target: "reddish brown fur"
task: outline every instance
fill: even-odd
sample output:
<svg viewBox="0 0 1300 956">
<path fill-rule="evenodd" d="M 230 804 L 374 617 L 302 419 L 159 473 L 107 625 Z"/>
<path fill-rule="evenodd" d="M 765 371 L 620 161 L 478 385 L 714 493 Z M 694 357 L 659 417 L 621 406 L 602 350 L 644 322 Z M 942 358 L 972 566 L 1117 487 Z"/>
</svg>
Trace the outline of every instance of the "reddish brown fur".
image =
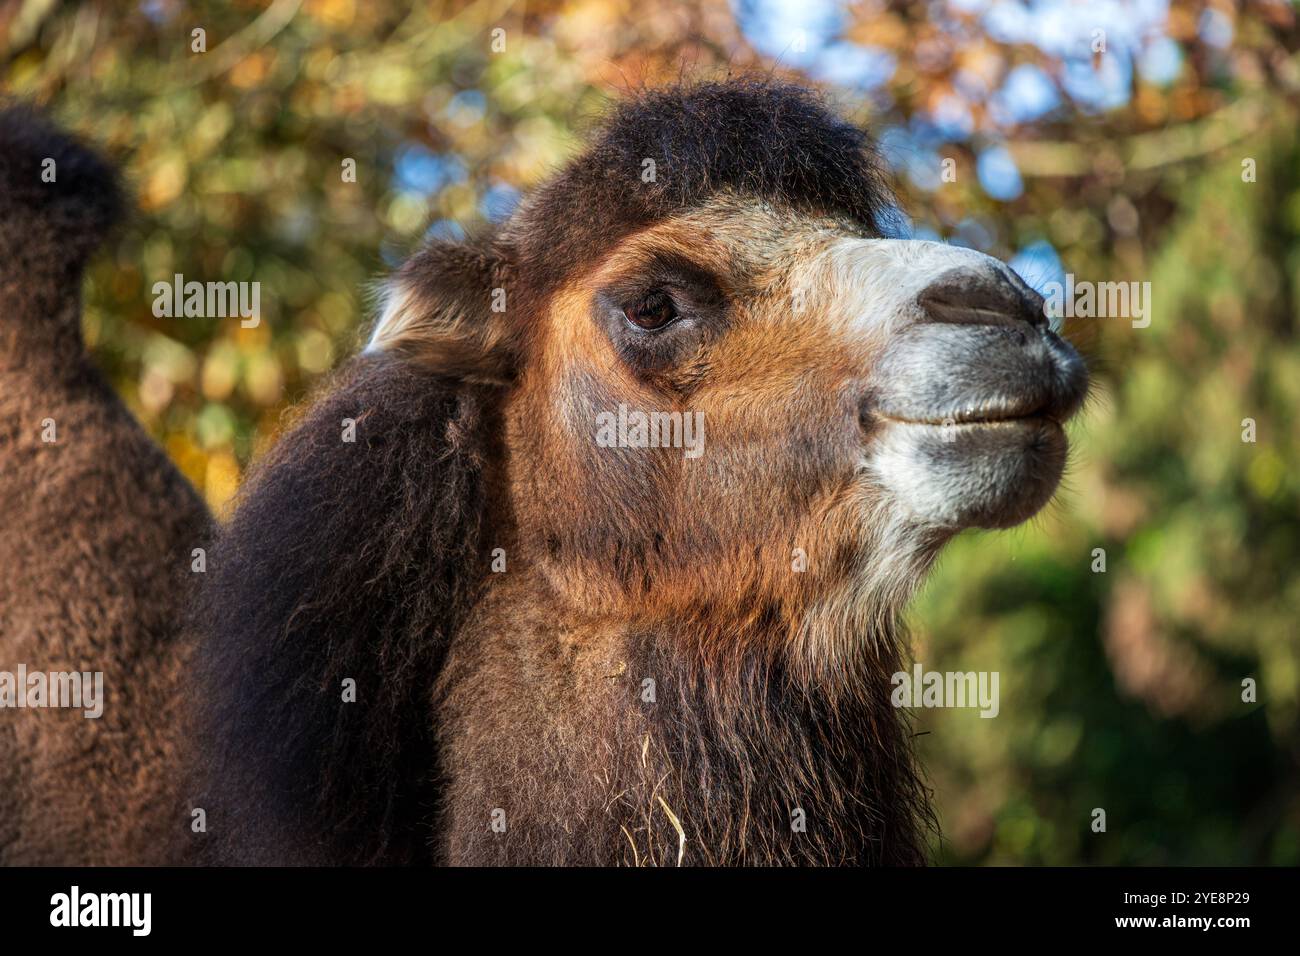
<svg viewBox="0 0 1300 956">
<path fill-rule="evenodd" d="M 192 739 L 184 723 L 190 644 L 179 633 L 189 587 L 190 549 L 206 544 L 207 516 L 202 503 L 84 359 L 68 365 L 32 361 L 0 370 L 0 499 L 7 503 L 0 545 L 0 669 L 13 672 L 19 663 L 41 671 L 103 671 L 106 702 L 102 718 L 85 720 L 80 710 L 7 710 L 0 713 L 0 863 L 126 865 L 175 862 L 189 834 L 190 808 L 182 761 Z M 57 423 L 57 444 L 41 442 L 41 421 L 48 417 Z"/>
<path fill-rule="evenodd" d="M 81 710 L 0 709 L 0 864 L 139 864 L 173 862 L 185 856 L 190 820 L 182 760 L 191 740 L 183 716 L 191 645 L 181 638 L 192 549 L 205 544 L 208 516 L 205 507 L 158 447 L 151 442 L 84 355 L 79 332 L 81 267 L 116 216 L 119 203 L 113 174 L 97 157 L 25 110 L 0 111 L 0 502 L 0 671 L 104 671 L 104 716 L 86 720 Z M 40 161 L 47 156 L 58 161 L 58 181 L 42 183 Z M 56 442 L 42 441 L 46 420 L 52 420 Z"/>
</svg>

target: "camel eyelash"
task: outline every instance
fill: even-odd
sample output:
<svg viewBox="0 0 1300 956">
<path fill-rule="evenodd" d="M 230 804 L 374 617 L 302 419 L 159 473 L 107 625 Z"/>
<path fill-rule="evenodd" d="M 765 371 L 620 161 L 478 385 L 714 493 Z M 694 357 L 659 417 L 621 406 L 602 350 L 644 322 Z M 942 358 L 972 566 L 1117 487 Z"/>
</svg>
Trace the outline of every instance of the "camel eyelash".
<svg viewBox="0 0 1300 956">
<path fill-rule="evenodd" d="M 626 321 L 640 331 L 651 333 L 660 332 L 677 321 L 682 316 L 677 301 L 668 290 L 657 288 L 624 306 L 622 311 Z"/>
</svg>

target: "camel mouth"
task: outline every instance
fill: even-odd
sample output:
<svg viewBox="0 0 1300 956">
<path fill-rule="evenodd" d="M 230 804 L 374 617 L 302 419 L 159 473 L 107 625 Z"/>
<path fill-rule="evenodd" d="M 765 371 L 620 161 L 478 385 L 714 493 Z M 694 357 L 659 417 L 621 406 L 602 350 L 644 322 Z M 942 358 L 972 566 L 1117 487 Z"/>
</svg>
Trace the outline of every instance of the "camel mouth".
<svg viewBox="0 0 1300 956">
<path fill-rule="evenodd" d="M 944 427 L 957 429 L 976 428 L 983 426 L 1034 425 L 1045 422 L 1061 427 L 1064 422 L 1059 415 L 1044 408 L 1023 413 L 999 414 L 973 410 L 964 410 L 940 417 L 933 416 L 926 418 L 901 418 L 883 414 L 879 417 L 887 423 L 899 425 L 914 425 Z"/>
<path fill-rule="evenodd" d="M 1080 408 L 1088 388 L 1087 368 L 1072 345 L 1049 330 L 1026 327 L 936 324 L 919 326 L 902 334 L 881 360 L 880 369 L 863 410 L 895 424 L 944 426 L 954 428 L 1011 423 L 1065 422 Z"/>
<path fill-rule="evenodd" d="M 1064 425 L 1083 404 L 1088 382 L 1086 366 L 1074 348 L 1049 330 L 1025 326 L 932 324 L 907 330 L 882 359 L 878 376 L 863 409 L 864 420 L 877 419 L 871 455 L 877 480 L 925 524 L 954 529 L 969 527 L 1007 528 L 1025 521 L 1044 506 L 1057 489 L 1069 453 Z"/>
</svg>

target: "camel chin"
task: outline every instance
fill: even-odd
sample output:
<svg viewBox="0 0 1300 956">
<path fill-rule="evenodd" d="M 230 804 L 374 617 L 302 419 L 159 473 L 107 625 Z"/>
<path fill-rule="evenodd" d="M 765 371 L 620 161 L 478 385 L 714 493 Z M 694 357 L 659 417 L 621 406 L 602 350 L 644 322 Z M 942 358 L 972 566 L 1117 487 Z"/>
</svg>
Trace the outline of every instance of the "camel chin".
<svg viewBox="0 0 1300 956">
<path fill-rule="evenodd" d="M 876 458 L 876 469 L 889 491 L 923 525 L 955 530 L 972 527 L 996 529 L 1011 527 L 1032 517 L 1049 501 L 1063 472 L 1068 448 L 1063 428 L 1050 418 L 1036 416 L 1028 419 L 966 423 L 950 426 L 910 422 L 887 423 Z"/>
</svg>

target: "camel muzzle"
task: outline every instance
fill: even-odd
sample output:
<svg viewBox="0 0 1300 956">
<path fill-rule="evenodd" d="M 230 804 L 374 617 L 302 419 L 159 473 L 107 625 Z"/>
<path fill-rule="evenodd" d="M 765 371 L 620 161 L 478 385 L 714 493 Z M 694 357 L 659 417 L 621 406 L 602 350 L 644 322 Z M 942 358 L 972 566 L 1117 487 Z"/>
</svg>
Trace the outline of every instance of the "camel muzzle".
<svg viewBox="0 0 1300 956">
<path fill-rule="evenodd" d="M 999 261 L 983 256 L 942 273 L 914 296 L 910 320 L 890 337 L 875 367 L 862 406 L 862 420 L 871 423 L 871 458 L 877 479 L 925 523 L 948 528 L 1013 526 L 1029 518 L 1049 500 L 1065 467 L 1068 445 L 1062 425 L 1081 407 L 1089 384 L 1086 365 L 1076 350 L 1050 328 L 1041 298 Z"/>
</svg>

